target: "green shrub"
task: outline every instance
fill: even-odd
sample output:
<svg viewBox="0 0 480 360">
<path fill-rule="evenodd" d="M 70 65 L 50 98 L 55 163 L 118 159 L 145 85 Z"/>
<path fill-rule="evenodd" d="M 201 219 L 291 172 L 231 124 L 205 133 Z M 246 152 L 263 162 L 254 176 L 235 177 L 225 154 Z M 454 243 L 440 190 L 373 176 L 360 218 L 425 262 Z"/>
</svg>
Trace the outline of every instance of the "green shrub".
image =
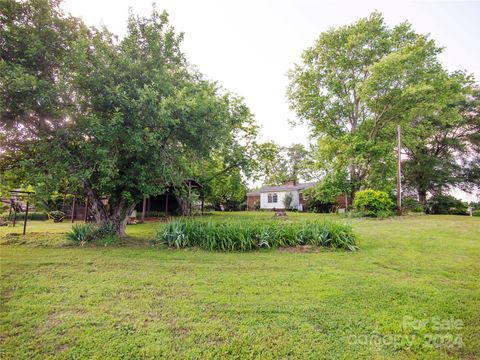
<svg viewBox="0 0 480 360">
<path fill-rule="evenodd" d="M 454 207 L 456 208 L 451 208 L 448 210 L 448 214 L 451 215 L 468 215 L 468 212 L 467 207 Z"/>
<path fill-rule="evenodd" d="M 429 209 L 432 214 L 444 214 L 463 215 L 467 215 L 467 206 L 460 200 L 452 196 L 448 195 L 442 195 L 438 194 L 440 195 L 435 195 L 428 200 Z"/>
<path fill-rule="evenodd" d="M 101 239 L 102 238 L 112 236 L 116 236 L 116 227 L 114 223 L 110 222 L 107 223 L 100 227 L 97 227 L 96 236 L 97 239 Z"/>
<path fill-rule="evenodd" d="M 363 218 L 367 217 L 379 219 L 384 219 L 392 216 L 394 212 L 390 211 L 379 211 L 377 212 L 375 217 L 372 216 L 363 211 L 353 209 L 355 210 L 350 211 L 347 213 L 339 214 L 340 217 L 345 218 Z"/>
<path fill-rule="evenodd" d="M 163 211 L 146 211 L 145 213 L 145 217 L 148 218 L 166 217 L 165 216 L 165 212 Z M 137 212 L 137 217 L 140 218 L 142 213 L 140 211 L 138 214 Z"/>
<path fill-rule="evenodd" d="M 29 212 L 28 215 L 28 220 L 47 220 L 49 216 L 45 213 L 41 212 Z M 23 212 L 21 213 L 17 213 L 16 218 L 17 221 L 23 221 L 25 217 L 25 213 Z M 0 219 L 6 221 L 8 220 L 9 212 L 5 212 L 0 214 Z M 13 218 L 13 211 L 11 215 L 11 221 Z"/>
<path fill-rule="evenodd" d="M 88 242 L 99 241 L 106 244 L 115 241 L 117 238 L 114 224 L 108 223 L 101 227 L 96 226 L 95 224 L 73 224 L 71 231 L 67 235 L 67 239 L 80 243 L 84 243 Z"/>
<path fill-rule="evenodd" d="M 283 200 L 284 207 L 286 210 L 290 210 L 292 208 L 293 202 L 293 194 L 290 192 L 286 194 Z"/>
<path fill-rule="evenodd" d="M 355 210 L 362 213 L 367 217 L 383 217 L 390 216 L 393 208 L 394 204 L 387 193 L 382 191 L 378 191 L 371 189 L 359 191 L 355 194 L 353 205 Z"/>
<path fill-rule="evenodd" d="M 472 213 L 473 216 L 480 216 L 480 210 L 474 210 Z"/>
<path fill-rule="evenodd" d="M 195 219 L 171 221 L 161 230 L 157 234 L 156 238 L 157 242 L 178 248 L 189 247 L 197 247 L 212 251 L 216 250 L 223 251 L 248 251 L 263 248 L 272 248 L 303 245 L 315 245 L 336 248 L 340 248 L 352 251 L 357 249 L 355 236 L 350 225 L 337 223 L 330 221 L 315 221 L 300 223 L 288 223 L 276 221 L 255 221 L 249 222 L 233 220 L 227 221 L 206 221 Z"/>
<path fill-rule="evenodd" d="M 421 213 L 425 211 L 425 210 L 422 204 L 414 197 L 409 196 L 409 197 L 402 198 L 402 207 L 406 212 Z"/>
<path fill-rule="evenodd" d="M 89 242 L 93 240 L 96 232 L 97 230 L 96 226 L 95 226 L 91 224 L 74 224 L 72 227 L 71 231 L 67 234 L 67 239 L 77 242 L 81 243 L 84 242 Z"/>
</svg>

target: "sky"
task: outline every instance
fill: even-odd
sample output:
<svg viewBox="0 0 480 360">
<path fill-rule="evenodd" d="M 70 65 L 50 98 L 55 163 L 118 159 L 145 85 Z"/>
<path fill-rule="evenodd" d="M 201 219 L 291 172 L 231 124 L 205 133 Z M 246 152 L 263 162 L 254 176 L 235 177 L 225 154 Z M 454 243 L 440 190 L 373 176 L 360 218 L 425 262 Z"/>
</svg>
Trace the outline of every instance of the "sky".
<svg viewBox="0 0 480 360">
<path fill-rule="evenodd" d="M 446 48 L 439 58 L 448 70 L 468 70 L 480 82 L 480 1 L 370 1 L 256 0 L 224 1 L 218 0 L 65 0 L 62 6 L 65 11 L 82 18 L 89 25 L 97 26 L 104 25 L 111 31 L 122 37 L 125 33 L 130 8 L 134 14 L 149 15 L 154 2 L 158 10 L 166 10 L 170 16 L 170 22 L 178 32 L 184 32 L 183 52 L 190 63 L 195 65 L 209 79 L 217 81 L 226 89 L 244 98 L 261 128 L 261 140 L 272 140 L 285 146 L 294 143 L 308 144 L 309 130 L 305 124 L 292 127 L 291 123 L 298 120 L 294 112 L 290 111 L 285 94 L 288 83 L 287 72 L 299 61 L 303 50 L 313 45 L 320 33 L 331 28 L 353 23 L 359 18 L 368 16 L 374 9 L 382 12 L 388 25 L 392 27 L 401 22 L 408 20 L 417 32 L 430 35 L 441 46 Z"/>
</svg>

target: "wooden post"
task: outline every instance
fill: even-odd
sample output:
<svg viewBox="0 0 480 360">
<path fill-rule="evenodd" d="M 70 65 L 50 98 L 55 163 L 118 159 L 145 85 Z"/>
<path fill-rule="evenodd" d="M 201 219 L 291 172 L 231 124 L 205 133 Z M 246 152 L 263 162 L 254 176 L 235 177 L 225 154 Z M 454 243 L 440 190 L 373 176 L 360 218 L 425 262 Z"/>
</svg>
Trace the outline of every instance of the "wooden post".
<svg viewBox="0 0 480 360">
<path fill-rule="evenodd" d="M 345 212 L 348 212 L 348 200 L 347 193 L 345 193 Z"/>
<path fill-rule="evenodd" d="M 72 206 L 71 221 L 73 223 L 74 223 L 75 215 L 75 211 L 76 199 L 76 195 L 74 195 Z"/>
<path fill-rule="evenodd" d="M 189 214 L 187 215 L 191 216 L 192 212 L 192 208 L 191 195 L 191 182 L 189 179 L 188 188 L 188 210 Z"/>
<path fill-rule="evenodd" d="M 166 194 L 165 209 L 165 217 L 168 217 L 168 198 L 169 196 L 167 192 Z"/>
<path fill-rule="evenodd" d="M 27 220 L 28 216 L 29 204 L 29 196 L 27 196 L 26 210 L 25 214 L 23 230 L 23 235 L 27 234 L 26 233 Z"/>
<path fill-rule="evenodd" d="M 85 207 L 84 222 L 87 223 L 88 215 L 88 196 L 85 201 Z"/>
<path fill-rule="evenodd" d="M 142 211 L 141 222 L 143 223 L 145 218 L 146 206 L 146 197 L 144 197 L 143 200 L 142 207 Z"/>
<path fill-rule="evenodd" d="M 397 211 L 398 215 L 402 215 L 401 206 L 402 206 L 401 199 L 401 129 L 400 125 L 397 125 Z"/>
<path fill-rule="evenodd" d="M 12 200 L 10 200 L 10 206 L 8 220 L 9 222 L 11 218 L 12 209 L 13 203 L 12 205 Z"/>
</svg>

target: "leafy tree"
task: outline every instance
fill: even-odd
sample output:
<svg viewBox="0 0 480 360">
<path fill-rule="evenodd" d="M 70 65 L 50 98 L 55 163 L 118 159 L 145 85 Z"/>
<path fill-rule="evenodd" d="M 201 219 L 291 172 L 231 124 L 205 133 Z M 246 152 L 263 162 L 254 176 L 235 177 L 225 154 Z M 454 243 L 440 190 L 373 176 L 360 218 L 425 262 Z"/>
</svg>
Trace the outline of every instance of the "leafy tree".
<svg viewBox="0 0 480 360">
<path fill-rule="evenodd" d="M 271 185 L 277 185 L 285 183 L 289 180 L 295 180 L 297 181 L 301 179 L 308 180 L 312 178 L 310 152 L 306 150 L 302 144 L 293 144 L 289 147 L 284 147 L 270 141 L 257 145 L 256 150 L 256 163 L 258 177 L 263 180 L 264 184 Z"/>
<path fill-rule="evenodd" d="M 455 75 L 448 76 L 436 59 L 441 50 L 426 36 L 415 33 L 407 22 L 389 29 L 385 24 L 382 15 L 376 12 L 354 24 L 330 30 L 321 34 L 315 45 L 304 52 L 302 57 L 303 63 L 296 66 L 290 73 L 290 85 L 288 92 L 291 107 L 295 110 L 301 119 L 311 125 L 314 135 L 318 140 L 317 161 L 326 173 L 342 174 L 347 170 L 348 179 L 339 179 L 340 185 L 348 181 L 352 195 L 362 187 L 376 187 L 387 191 L 394 187 L 395 171 L 395 124 L 423 123 L 426 117 L 434 118 L 439 110 L 447 112 L 448 103 L 461 99 L 465 92 Z M 417 134 L 423 142 L 430 134 Z M 454 117 L 445 116 L 443 126 L 449 126 L 444 122 Z"/>
<path fill-rule="evenodd" d="M 467 191 L 480 182 L 480 143 L 478 134 L 480 133 L 480 91 L 477 87 L 469 94 L 471 80 L 460 74 L 454 74 L 442 79 L 440 85 L 447 89 L 433 89 L 431 96 L 436 98 L 434 102 L 437 106 L 428 114 L 424 115 L 420 122 L 416 117 L 404 126 L 405 138 L 403 147 L 409 157 L 404 163 L 404 180 L 406 185 L 416 190 L 421 203 L 426 206 L 427 193 L 438 193 L 446 190 L 451 186 L 461 186 Z"/>
<path fill-rule="evenodd" d="M 203 199 L 217 208 L 222 204 L 239 204 L 245 200 L 246 192 L 246 179 L 251 176 L 255 168 L 255 164 L 253 160 L 256 147 L 257 132 L 258 128 L 254 121 L 253 117 L 249 110 L 240 99 L 236 99 L 238 103 L 236 107 L 238 113 L 237 116 L 243 119 L 243 121 L 230 124 L 229 136 L 224 137 L 222 143 L 218 145 L 208 158 L 198 159 L 191 164 L 194 177 L 198 179 L 203 186 L 202 191 Z"/>
<path fill-rule="evenodd" d="M 48 139 L 52 137 L 74 104 L 67 89 L 71 73 L 68 69 L 71 62 L 71 49 L 86 30 L 85 26 L 77 19 L 63 14 L 59 8 L 59 1 L 42 0 L 19 2 L 12 0 L 1 0 L 0 5 L 0 66 L 0 140 L 2 149 L 1 158 L 1 181 L 9 187 L 22 185 L 22 181 L 32 165 L 26 160 L 33 157 L 37 151 L 36 146 L 40 138 Z"/>
<path fill-rule="evenodd" d="M 58 9 L 58 1 L 29 1 L 20 4 L 9 0 L 6 4 L 11 10 L 1 19 L 8 24 L 2 37 L 6 39 L 2 53 L 2 66 L 11 69 L 22 68 L 29 53 L 34 58 L 47 57 L 53 64 L 44 75 L 42 71 L 44 64 L 32 62 L 27 71 L 33 81 L 25 84 L 23 75 L 11 71 L 6 79 L 2 77 L 2 118 L 12 119 L 2 130 L 3 137 L 12 145 L 6 149 L 6 158 L 25 157 L 21 165 L 28 170 L 28 182 L 55 188 L 63 186 L 71 190 L 83 191 L 89 199 L 96 222 L 101 226 L 113 223 L 119 235 L 124 235 L 127 217 L 131 209 L 146 196 L 161 194 L 168 187 L 181 188 L 185 177 L 192 175 L 191 161 L 206 158 L 225 141 L 232 138 L 232 129 L 241 128 L 244 121 L 250 122 L 251 118 L 241 100 L 232 96 L 190 69 L 180 47 L 183 34 L 176 34 L 165 13 L 159 13 L 154 9 L 150 17 L 130 16 L 126 36 L 119 42 L 106 30 L 88 29 L 76 19 L 67 17 Z M 53 93 L 44 104 L 38 101 L 18 108 L 17 100 L 8 94 L 7 83 L 19 81 L 26 90 L 35 88 L 34 81 L 44 81 L 48 90 L 40 92 L 40 96 Z M 57 47 L 66 50 L 57 56 L 44 51 L 48 38 L 40 36 L 50 28 L 52 23 L 65 24 L 65 36 L 58 39 Z M 25 46 L 31 43 L 39 45 L 10 57 L 4 57 L 7 49 L 22 49 L 17 40 L 16 33 L 23 33 Z M 2 159 L 2 168 L 21 167 Z M 108 205 L 104 205 L 103 197 L 108 198 Z"/>
<path fill-rule="evenodd" d="M 325 174 L 321 181 L 313 187 L 306 190 L 306 196 L 314 200 L 319 203 L 324 204 L 335 203 L 337 195 L 342 194 L 348 193 L 351 189 L 347 174 L 345 172 L 333 171 L 333 172 Z"/>
<path fill-rule="evenodd" d="M 287 180 L 286 175 L 287 171 L 286 166 L 286 162 L 281 153 L 282 147 L 272 141 L 258 144 L 255 160 L 256 160 L 257 179 L 261 180 L 264 184 L 271 185 L 277 185 L 283 183 Z"/>
<path fill-rule="evenodd" d="M 242 173 L 242 169 L 239 165 L 231 167 L 225 163 L 225 158 L 214 154 L 208 161 L 203 161 L 201 166 L 200 173 L 197 177 L 202 185 L 202 192 L 203 198 L 206 202 L 211 204 L 216 208 L 223 204 L 229 204 L 233 203 L 238 204 L 244 201 L 246 194 L 246 186 L 245 179 Z"/>
</svg>

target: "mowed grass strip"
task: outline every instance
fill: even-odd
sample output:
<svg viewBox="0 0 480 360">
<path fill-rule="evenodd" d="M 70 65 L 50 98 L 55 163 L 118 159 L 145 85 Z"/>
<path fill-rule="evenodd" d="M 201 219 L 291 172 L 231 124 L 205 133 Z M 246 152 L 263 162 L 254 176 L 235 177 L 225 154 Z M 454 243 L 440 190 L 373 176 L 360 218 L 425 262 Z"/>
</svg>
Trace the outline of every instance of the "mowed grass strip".
<svg viewBox="0 0 480 360">
<path fill-rule="evenodd" d="M 127 232 L 143 246 L 128 246 L 87 248 L 73 247 L 59 248 L 63 234 L 50 244 L 35 247 L 35 235 L 4 245 L 11 229 L 2 229 L 0 253 L 1 257 L 0 357 L 5 359 L 58 358 L 299 358 L 476 358 L 480 351 L 480 230 L 480 219 L 460 216 L 419 216 L 390 219 L 384 221 L 353 219 L 352 225 L 361 249 L 357 252 L 332 251 L 324 249 L 317 253 L 287 253 L 276 250 L 267 250 L 245 253 L 222 253 L 193 250 L 158 249 L 143 240 L 152 238 L 160 225 L 151 223 L 129 227 Z M 439 339 L 448 339 L 448 334 L 462 338 L 451 347 L 430 348 L 424 339 L 430 333 L 440 335 Z M 46 239 L 51 228 L 60 233 L 68 231 L 69 224 L 38 224 L 32 222 L 31 231 L 42 233 Z M 461 320 L 462 326 L 454 330 L 437 331 L 432 326 L 432 318 Z M 271 213 L 212 214 L 212 219 L 220 218 L 271 219 Z M 405 319 L 427 320 L 427 327 L 420 329 L 402 326 Z M 316 214 L 291 214 L 290 221 L 319 218 Z M 396 336 L 404 341 L 389 341 Z"/>
</svg>

